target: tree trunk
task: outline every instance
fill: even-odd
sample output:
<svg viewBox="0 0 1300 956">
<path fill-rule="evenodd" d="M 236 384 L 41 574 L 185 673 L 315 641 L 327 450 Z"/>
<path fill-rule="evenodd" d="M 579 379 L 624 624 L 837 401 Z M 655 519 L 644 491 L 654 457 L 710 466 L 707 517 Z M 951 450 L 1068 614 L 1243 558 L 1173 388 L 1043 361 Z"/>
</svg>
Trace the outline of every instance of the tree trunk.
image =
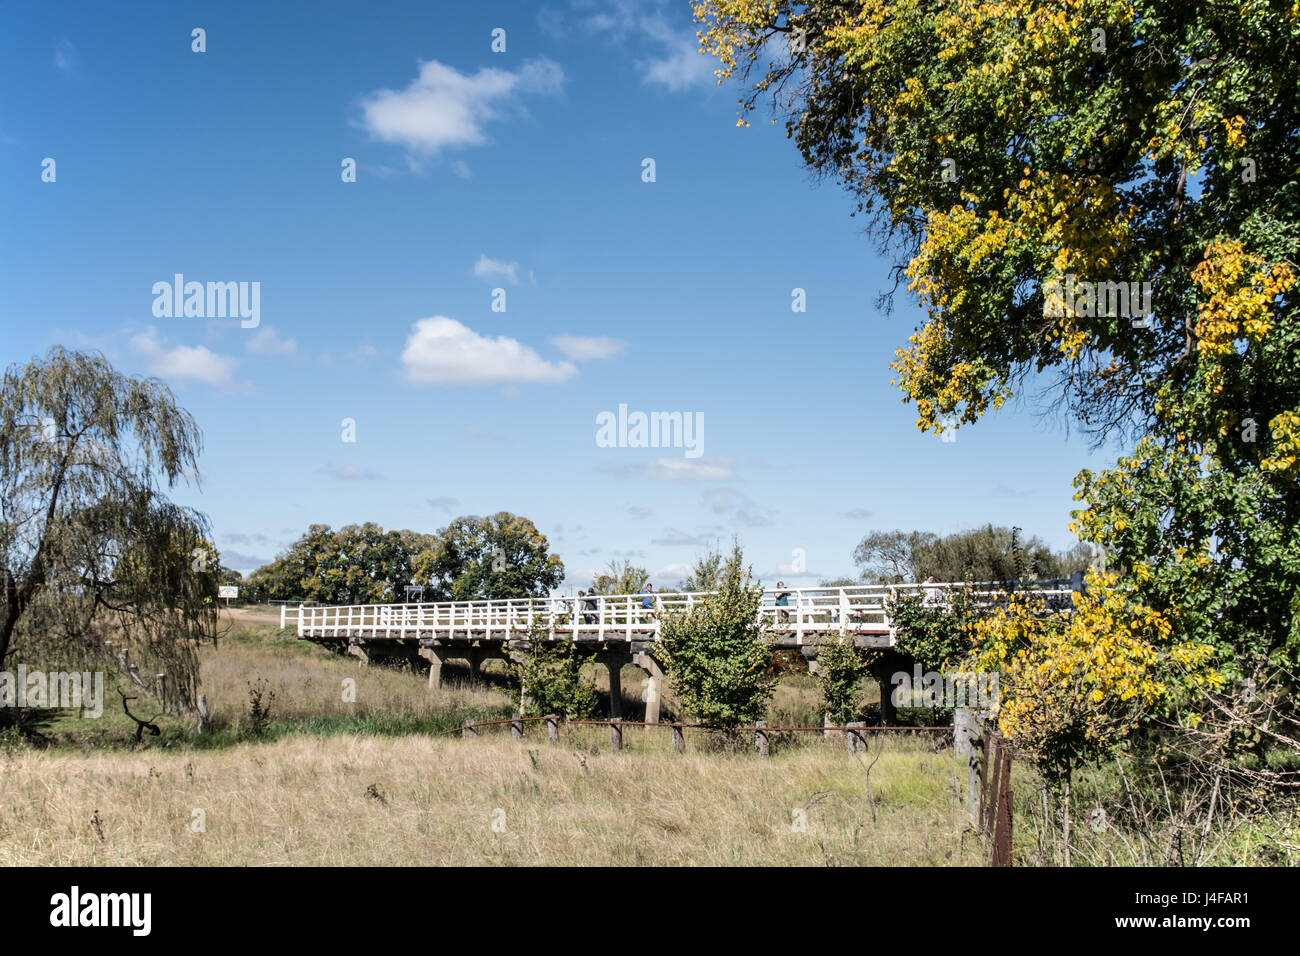
<svg viewBox="0 0 1300 956">
<path fill-rule="evenodd" d="M 8 653 L 12 635 L 22 611 L 21 601 L 16 583 L 11 572 L 6 567 L 4 575 L 5 614 L 0 623 L 0 668 L 3 668 Z"/>
</svg>

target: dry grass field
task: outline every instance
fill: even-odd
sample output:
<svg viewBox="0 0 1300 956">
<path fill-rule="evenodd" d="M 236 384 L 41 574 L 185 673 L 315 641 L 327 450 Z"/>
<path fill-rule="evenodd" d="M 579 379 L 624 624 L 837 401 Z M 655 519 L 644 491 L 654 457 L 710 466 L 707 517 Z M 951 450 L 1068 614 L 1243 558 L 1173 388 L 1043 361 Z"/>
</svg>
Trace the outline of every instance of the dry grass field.
<svg viewBox="0 0 1300 956">
<path fill-rule="evenodd" d="M 552 744 L 542 724 L 530 724 L 521 742 L 503 726 L 472 740 L 440 733 L 467 720 L 507 716 L 514 708 L 498 665 L 477 688 L 452 677 L 434 692 L 421 674 L 360 663 L 283 635 L 271 615 L 234 615 L 219 646 L 202 653 L 202 681 L 217 733 L 197 737 L 193 719 L 160 718 L 163 734 L 139 745 L 109 680 L 108 705 L 98 721 L 61 715 L 44 728 L 50 747 L 0 738 L 0 766 L 8 797 L 0 808 L 0 865 L 100 865 L 715 864 L 828 865 L 978 864 L 984 844 L 966 828 L 965 796 L 951 752 L 902 734 L 876 736 L 866 760 L 851 757 L 838 737 L 773 735 L 773 757 L 757 758 L 746 741 L 730 753 L 704 731 L 688 730 L 686 753 L 674 753 L 668 731 L 627 729 L 624 752 L 611 754 L 608 728 L 572 725 Z M 810 678 L 790 675 L 779 686 L 772 705 L 773 723 L 819 721 L 817 688 Z M 260 686 L 271 713 L 261 735 L 251 740 L 250 689 Z M 623 676 L 626 713 L 636 714 L 640 672 L 630 667 Z M 133 703 L 135 713 L 153 716 L 152 700 Z M 603 667 L 590 672 L 602 692 L 608 690 Z M 355 702 L 344 698 L 355 681 Z"/>
<path fill-rule="evenodd" d="M 453 737 L 304 736 L 207 752 L 160 751 L 90 755 L 22 750 L 0 753 L 7 794 L 0 812 L 0 865 L 535 865 L 885 865 L 978 863 L 982 843 L 965 828 L 950 752 L 932 753 L 918 743 L 894 736 L 872 747 L 884 749 L 870 774 L 838 744 L 808 745 L 761 760 L 752 755 L 699 752 L 673 753 L 664 732 L 628 732 L 629 750 L 612 755 L 604 729 L 582 728 L 553 744 L 536 727 L 520 742 L 505 734 L 463 740 Z"/>
</svg>

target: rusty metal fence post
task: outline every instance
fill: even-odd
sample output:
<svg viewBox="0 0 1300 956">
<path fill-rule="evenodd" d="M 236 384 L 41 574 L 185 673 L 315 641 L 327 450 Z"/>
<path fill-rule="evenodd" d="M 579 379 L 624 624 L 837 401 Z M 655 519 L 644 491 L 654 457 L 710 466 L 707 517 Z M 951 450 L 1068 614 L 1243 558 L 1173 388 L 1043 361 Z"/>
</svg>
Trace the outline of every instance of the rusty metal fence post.
<svg viewBox="0 0 1300 956">
<path fill-rule="evenodd" d="M 1010 746 L 992 726 L 986 726 L 982 742 L 980 762 L 980 805 L 979 809 L 981 826 L 990 839 L 990 866 L 1013 866 L 1011 846 L 1014 796 L 1011 784 L 1012 755 Z"/>
</svg>

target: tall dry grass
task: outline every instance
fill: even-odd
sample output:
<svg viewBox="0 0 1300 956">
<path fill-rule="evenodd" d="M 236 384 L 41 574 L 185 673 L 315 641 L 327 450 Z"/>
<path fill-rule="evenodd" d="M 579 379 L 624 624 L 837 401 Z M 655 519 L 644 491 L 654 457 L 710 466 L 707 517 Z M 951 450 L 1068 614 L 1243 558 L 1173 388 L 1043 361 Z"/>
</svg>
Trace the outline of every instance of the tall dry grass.
<svg viewBox="0 0 1300 956">
<path fill-rule="evenodd" d="M 629 751 L 611 754 L 605 729 L 575 728 L 554 745 L 535 724 L 522 742 L 503 734 L 463 740 L 455 737 L 298 737 L 213 751 L 147 751 L 83 757 L 63 751 L 0 751 L 7 796 L 0 813 L 0 865 L 438 865 L 839 865 L 978 864 L 982 843 L 967 830 L 951 753 L 933 753 L 921 744 L 893 736 L 872 746 L 882 751 L 868 781 L 863 764 L 848 756 L 838 741 L 787 749 L 766 760 L 751 755 L 703 752 L 703 737 L 691 737 L 686 754 L 674 754 L 663 731 L 628 731 Z"/>
<path fill-rule="evenodd" d="M 321 726 L 344 719 L 397 715 L 414 724 L 444 716 L 454 725 L 466 716 L 495 716 L 510 710 L 510 696 L 486 684 L 475 687 L 454 680 L 433 691 L 422 675 L 386 666 L 366 665 L 357 658 L 337 655 L 315 646 L 256 629 L 235 630 L 219 648 L 205 650 L 201 660 L 201 686 L 217 726 L 239 732 L 248 724 L 250 690 L 259 683 L 276 695 L 270 704 L 272 722 L 315 722 Z"/>
</svg>

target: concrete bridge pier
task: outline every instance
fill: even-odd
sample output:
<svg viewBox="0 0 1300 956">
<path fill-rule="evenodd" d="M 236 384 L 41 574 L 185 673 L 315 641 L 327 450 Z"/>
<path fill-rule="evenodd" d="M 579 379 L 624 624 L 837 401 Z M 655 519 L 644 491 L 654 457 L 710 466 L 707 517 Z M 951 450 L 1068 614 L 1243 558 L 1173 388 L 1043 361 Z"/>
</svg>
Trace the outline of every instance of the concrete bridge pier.
<svg viewBox="0 0 1300 956">
<path fill-rule="evenodd" d="M 442 668 L 447 656 L 441 648 L 430 646 L 420 648 L 419 655 L 429 662 L 429 673 L 428 686 L 430 690 L 440 689 L 442 680 Z"/>
<path fill-rule="evenodd" d="M 647 672 L 647 677 L 645 697 L 646 711 L 645 722 L 650 723 L 660 723 L 660 705 L 664 673 L 658 662 L 648 653 L 639 653 L 634 656 L 633 662 Z"/>
</svg>

